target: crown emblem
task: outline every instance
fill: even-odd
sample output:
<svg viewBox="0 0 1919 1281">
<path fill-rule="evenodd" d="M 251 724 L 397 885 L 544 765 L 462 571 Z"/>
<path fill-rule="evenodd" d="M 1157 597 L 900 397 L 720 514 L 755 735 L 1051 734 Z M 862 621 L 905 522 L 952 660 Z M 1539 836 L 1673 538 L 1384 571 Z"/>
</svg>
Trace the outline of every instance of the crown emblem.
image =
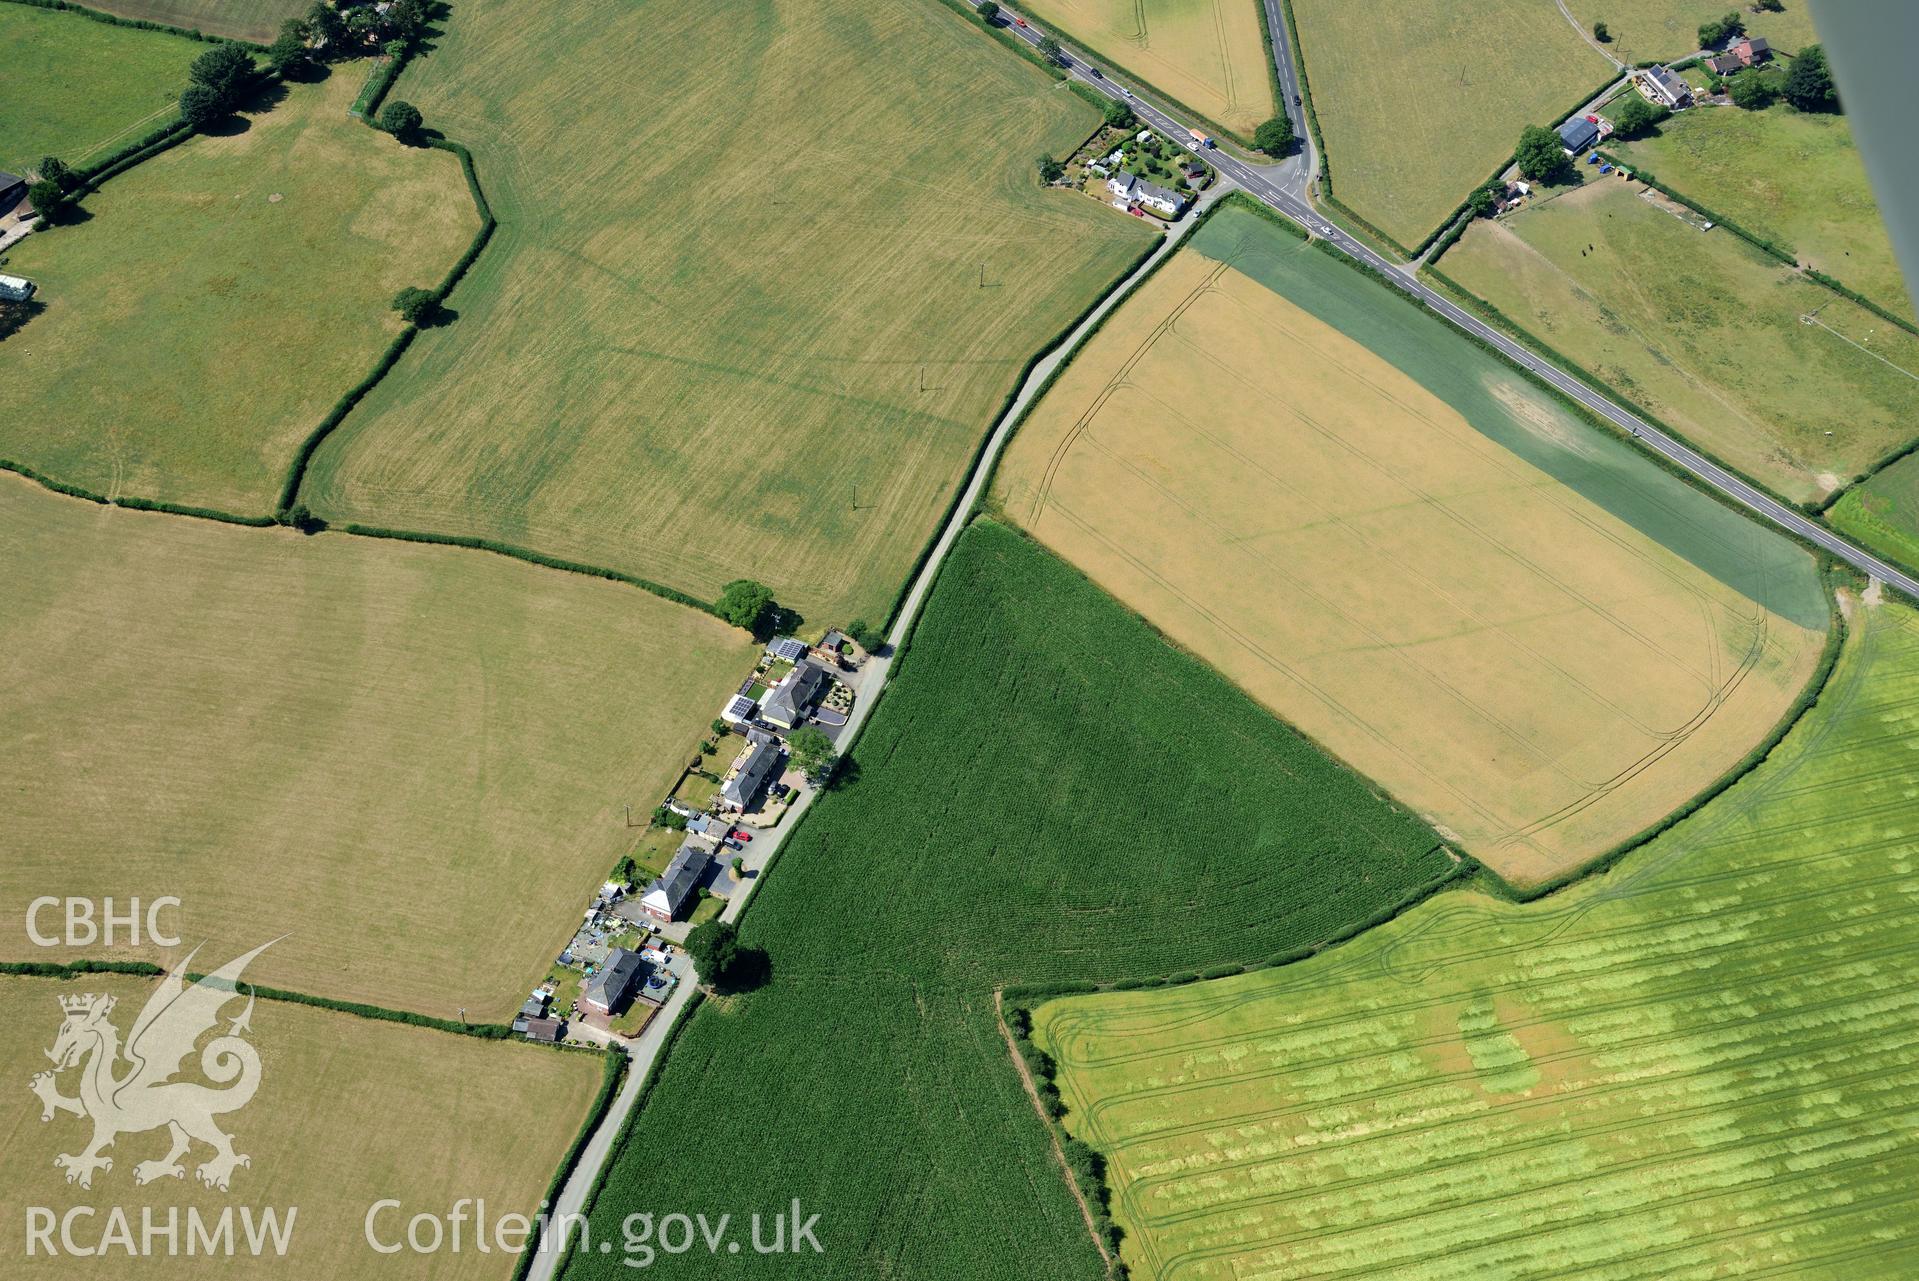
<svg viewBox="0 0 1919 1281">
<path fill-rule="evenodd" d="M 113 1004 L 113 998 L 93 993 L 67 996 L 63 995 L 58 998 L 62 1010 L 68 1014 L 88 1013 L 95 1009 L 110 1010 Z"/>
</svg>

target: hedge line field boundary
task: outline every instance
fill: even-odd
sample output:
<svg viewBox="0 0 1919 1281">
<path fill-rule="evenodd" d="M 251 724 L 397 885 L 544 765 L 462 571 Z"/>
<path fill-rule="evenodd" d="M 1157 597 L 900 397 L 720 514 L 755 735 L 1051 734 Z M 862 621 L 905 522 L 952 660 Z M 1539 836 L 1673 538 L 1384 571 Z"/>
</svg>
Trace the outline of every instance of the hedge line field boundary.
<svg viewBox="0 0 1919 1281">
<path fill-rule="evenodd" d="M 605 1118 L 630 1068 L 630 1059 L 624 1051 L 608 1048 L 599 1052 L 604 1056 L 602 1083 L 562 1161 L 549 1181 L 540 1203 L 541 1212 L 555 1208 L 566 1181 L 571 1177 L 593 1135 Z M 512 1281 L 525 1281 L 539 1253 L 539 1239 L 537 1235 L 529 1237 L 512 1274 Z M 529 1217 L 538 1221 L 538 1214 Z"/>
<path fill-rule="evenodd" d="M 54 492 L 101 506 L 113 506 L 133 510 L 154 512 L 256 528 L 273 526 L 279 523 L 272 515 L 246 516 L 217 509 L 197 507 L 131 496 L 111 497 L 48 476 L 29 466 L 0 456 L 0 471 L 11 472 Z"/>
<path fill-rule="evenodd" d="M 97 10 L 66 0 L 0 0 L 43 10 L 70 13 L 107 25 L 131 29 L 161 32 L 208 44 L 234 44 L 255 52 L 266 52 L 266 46 L 249 41 L 204 33 L 200 31 L 142 19 L 131 19 Z"/>
</svg>

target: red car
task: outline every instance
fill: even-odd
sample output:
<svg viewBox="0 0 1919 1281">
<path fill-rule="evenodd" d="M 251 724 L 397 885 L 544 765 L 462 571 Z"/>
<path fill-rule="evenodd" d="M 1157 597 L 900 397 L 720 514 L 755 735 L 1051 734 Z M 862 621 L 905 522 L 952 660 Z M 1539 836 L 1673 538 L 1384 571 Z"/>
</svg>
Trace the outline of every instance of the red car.
<svg viewBox="0 0 1919 1281">
<path fill-rule="evenodd" d="M 745 843 L 750 843 L 753 838 L 751 834 L 741 829 L 735 829 L 731 834 L 732 839 Z"/>
<path fill-rule="evenodd" d="M 1016 17 L 1015 22 L 1018 27 L 1025 28 L 1029 25 L 1023 17 Z"/>
</svg>

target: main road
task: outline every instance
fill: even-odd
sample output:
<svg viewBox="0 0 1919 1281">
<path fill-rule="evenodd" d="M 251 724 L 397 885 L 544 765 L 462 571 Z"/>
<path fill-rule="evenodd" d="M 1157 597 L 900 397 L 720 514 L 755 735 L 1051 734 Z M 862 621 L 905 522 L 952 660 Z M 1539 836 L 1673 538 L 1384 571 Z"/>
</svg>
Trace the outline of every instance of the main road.
<svg viewBox="0 0 1919 1281">
<path fill-rule="evenodd" d="M 1634 436 L 1640 444 L 1782 529 L 1915 599 L 1919 599 L 1919 581 L 1781 502 L 1615 402 L 1422 283 L 1404 265 L 1389 260 L 1322 217 L 1305 199 L 1308 165 L 1297 157 L 1276 166 L 1254 165 L 1222 150 L 1211 150 L 1205 158 L 1238 187 L 1375 271 L 1394 287 L 1469 334 L 1492 347 L 1574 401 Z M 1105 74 L 1093 75 L 1094 62 L 1061 41 L 1068 76 L 1106 97 L 1126 102 L 1141 119 L 1177 141 L 1192 136 L 1188 125 Z M 1009 16 L 1005 30 L 1036 47 L 1044 32 L 1030 25 L 1022 27 Z M 1276 46 L 1285 39 L 1282 14 L 1272 30 Z M 1290 58 L 1276 47 L 1277 63 L 1290 74 Z M 1291 83 L 1289 74 L 1282 74 L 1282 87 Z"/>
</svg>

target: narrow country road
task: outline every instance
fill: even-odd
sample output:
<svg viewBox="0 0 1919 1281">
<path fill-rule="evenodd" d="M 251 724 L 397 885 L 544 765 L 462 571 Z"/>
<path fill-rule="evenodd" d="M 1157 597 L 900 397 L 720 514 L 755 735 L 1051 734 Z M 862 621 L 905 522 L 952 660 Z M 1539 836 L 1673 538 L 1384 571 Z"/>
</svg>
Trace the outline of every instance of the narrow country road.
<svg viewBox="0 0 1919 1281">
<path fill-rule="evenodd" d="M 910 633 L 944 561 L 969 519 L 997 460 L 1018 421 L 1060 364 L 1069 358 L 1106 314 L 1119 304 L 1184 237 L 1205 210 L 1231 188 L 1222 181 L 1205 194 L 1181 220 L 1169 228 L 1154 251 L 1048 354 L 1036 363 L 996 424 L 927 560 L 913 582 L 888 635 L 886 654 L 869 656 L 860 695 L 838 740 L 842 753 L 850 749 L 870 715 L 890 675 L 894 657 Z M 650 1074 L 655 1069 L 671 1033 L 691 998 L 693 984 L 682 984 L 629 1048 L 630 1068 L 615 1099 L 588 1142 L 548 1216 L 557 1224 L 563 1215 L 581 1215 Z M 815 799 L 816 792 L 806 788 L 775 829 L 756 838 L 770 843 L 765 866 L 770 864 Z M 554 1281 L 564 1260 L 556 1241 L 542 1239 L 527 1281 Z M 736 922 L 764 876 L 763 870 L 728 901 L 720 919 Z"/>
<path fill-rule="evenodd" d="M 1781 502 L 1647 422 L 1440 295 L 1393 262 L 1352 237 L 1317 213 L 1302 196 L 1302 172 L 1296 160 L 1280 166 L 1255 166 L 1219 150 L 1208 154 L 1208 161 L 1250 195 L 1304 226 L 1307 230 L 1378 273 L 1387 282 L 1464 331 L 1491 346 L 1569 398 L 1637 438 L 1638 442 L 1774 525 L 1918 600 L 1919 581 Z M 1067 47 L 1069 75 L 1104 96 L 1126 101 L 1142 119 L 1175 140 L 1189 136 L 1188 125 L 1107 77 L 1092 77 L 1080 52 Z M 1036 47 L 1042 33 L 1032 26 L 1009 25 L 1004 29 Z"/>
</svg>

